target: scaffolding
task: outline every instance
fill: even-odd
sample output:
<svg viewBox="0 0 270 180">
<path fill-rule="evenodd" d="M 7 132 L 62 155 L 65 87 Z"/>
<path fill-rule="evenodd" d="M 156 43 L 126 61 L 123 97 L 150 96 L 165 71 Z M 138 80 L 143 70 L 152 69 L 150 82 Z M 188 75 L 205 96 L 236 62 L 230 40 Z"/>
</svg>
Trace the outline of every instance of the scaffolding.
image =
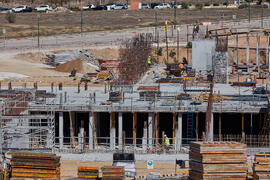
<svg viewBox="0 0 270 180">
<path fill-rule="evenodd" d="M 54 151 L 55 143 L 55 111 L 50 107 L 46 113 L 32 113 L 31 110 L 32 106 L 28 106 L 30 101 L 34 99 L 31 94 L 27 93 L 17 93 L 14 97 L 10 98 L 10 96 L 2 101 L 0 107 L 0 151 L 19 150 L 25 151 L 30 150 L 43 151 L 47 151 L 51 152 Z"/>
</svg>

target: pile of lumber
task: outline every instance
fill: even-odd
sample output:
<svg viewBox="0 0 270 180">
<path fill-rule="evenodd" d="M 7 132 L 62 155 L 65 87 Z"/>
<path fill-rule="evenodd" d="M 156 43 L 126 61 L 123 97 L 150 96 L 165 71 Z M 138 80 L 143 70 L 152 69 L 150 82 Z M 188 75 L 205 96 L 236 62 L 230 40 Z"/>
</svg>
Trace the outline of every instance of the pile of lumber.
<svg viewBox="0 0 270 180">
<path fill-rule="evenodd" d="M 15 153 L 10 153 L 8 154 L 12 156 L 11 160 L 11 164 L 12 172 L 11 174 L 12 178 L 45 178 L 56 179 L 60 179 L 60 157 L 55 155 L 56 154 L 40 153 L 31 153 L 13 152 Z"/>
<path fill-rule="evenodd" d="M 200 179 L 236 179 L 240 180 L 241 179 L 246 179 L 248 166 L 247 166 L 246 145 L 238 142 L 192 142 L 190 145 L 190 150 L 189 154 L 190 162 L 189 160 L 190 166 L 190 178 L 195 180 Z"/>
<path fill-rule="evenodd" d="M 99 168 L 97 167 L 91 167 L 83 166 L 79 166 L 78 169 L 78 178 L 87 179 L 98 179 L 99 177 Z"/>
<path fill-rule="evenodd" d="M 270 153 L 266 154 L 256 154 L 253 166 L 253 179 L 270 179 Z"/>
<path fill-rule="evenodd" d="M 125 179 L 125 172 L 124 167 L 118 166 L 105 166 L 103 167 L 102 168 L 102 179 L 105 180 L 121 180 Z"/>
</svg>

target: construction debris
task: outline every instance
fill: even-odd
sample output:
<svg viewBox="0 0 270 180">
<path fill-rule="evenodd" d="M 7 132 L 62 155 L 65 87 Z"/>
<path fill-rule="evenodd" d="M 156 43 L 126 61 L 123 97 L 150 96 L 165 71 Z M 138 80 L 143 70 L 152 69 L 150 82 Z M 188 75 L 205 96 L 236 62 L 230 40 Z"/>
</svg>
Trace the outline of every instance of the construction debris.
<svg viewBox="0 0 270 180">
<path fill-rule="evenodd" d="M 56 154 L 38 153 L 14 152 L 15 153 L 7 153 L 12 156 L 11 160 L 11 164 L 12 172 L 11 174 L 12 178 L 45 178 L 56 179 L 60 179 L 60 157 L 55 155 Z"/>
<path fill-rule="evenodd" d="M 270 154 L 268 153 L 266 154 L 256 154 L 255 157 L 255 162 L 253 164 L 253 179 L 257 180 L 262 179 L 270 179 Z"/>
<path fill-rule="evenodd" d="M 99 67 L 99 63 L 97 58 L 90 52 L 89 52 L 86 50 L 75 50 L 73 51 L 67 51 L 62 53 L 56 54 L 58 53 L 52 54 L 47 54 L 47 59 L 45 60 L 45 64 L 51 65 L 54 66 L 58 66 L 58 65 L 66 63 L 66 62 L 79 59 L 80 60 L 85 61 L 94 65 L 95 66 Z"/>
<path fill-rule="evenodd" d="M 191 179 L 205 179 L 203 180 L 210 179 L 246 179 L 247 175 L 247 164 L 246 149 L 246 145 L 238 142 L 190 142 L 190 150 L 189 154 L 190 162 L 190 175 Z"/>
</svg>

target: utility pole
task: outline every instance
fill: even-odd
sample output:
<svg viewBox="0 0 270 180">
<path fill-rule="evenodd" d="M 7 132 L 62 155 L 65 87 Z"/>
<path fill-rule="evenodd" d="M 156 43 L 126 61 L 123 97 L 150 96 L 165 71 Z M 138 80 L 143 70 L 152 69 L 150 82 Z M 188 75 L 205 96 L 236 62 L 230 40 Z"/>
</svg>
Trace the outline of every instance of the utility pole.
<svg viewBox="0 0 270 180">
<path fill-rule="evenodd" d="M 158 23 L 157 16 L 157 12 L 158 8 L 155 8 L 155 38 L 157 42 L 157 29 Z"/>
<path fill-rule="evenodd" d="M 169 54 L 168 53 L 168 41 L 167 28 L 168 30 L 167 25 L 167 21 L 165 21 L 165 29 L 166 43 L 167 57 L 167 62 L 165 63 L 168 63 Z"/>
<path fill-rule="evenodd" d="M 179 50 L 179 33 L 180 29 L 178 26 L 177 31 L 177 61 L 180 62 L 179 55 L 180 55 Z"/>
<path fill-rule="evenodd" d="M 248 0 L 248 18 L 249 24 L 251 19 L 250 10 L 250 1 L 252 0 Z"/>
<path fill-rule="evenodd" d="M 83 29 L 83 10 L 81 6 L 81 35 L 82 37 Z"/>
<path fill-rule="evenodd" d="M 40 31 L 39 33 L 40 29 L 40 14 L 37 14 L 38 22 L 38 48 L 40 48 Z"/>
<path fill-rule="evenodd" d="M 264 12 L 263 7 L 264 9 L 263 4 L 263 0 L 261 3 L 261 27 L 262 29 L 264 25 L 263 24 L 263 18 Z"/>
<path fill-rule="evenodd" d="M 174 0 L 174 29 L 176 29 L 176 0 Z"/>
</svg>

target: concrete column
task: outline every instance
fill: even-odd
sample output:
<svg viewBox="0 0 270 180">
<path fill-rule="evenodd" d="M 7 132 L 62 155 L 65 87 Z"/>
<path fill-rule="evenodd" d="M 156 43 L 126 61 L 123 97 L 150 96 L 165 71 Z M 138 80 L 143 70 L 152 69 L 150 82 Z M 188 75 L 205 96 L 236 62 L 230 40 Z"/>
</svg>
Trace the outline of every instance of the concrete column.
<svg viewBox="0 0 270 180">
<path fill-rule="evenodd" d="M 143 137 L 142 144 L 143 152 L 146 152 L 147 150 L 147 123 L 145 120 L 144 124 L 143 133 Z"/>
<path fill-rule="evenodd" d="M 153 113 L 148 113 L 148 148 L 149 146 L 152 150 L 153 135 Z"/>
<path fill-rule="evenodd" d="M 79 151 L 82 152 L 83 152 L 84 146 L 84 128 L 80 128 L 80 131 L 78 135 L 79 139 L 79 144 L 78 142 L 79 146 Z"/>
<path fill-rule="evenodd" d="M 249 47 L 249 37 L 247 33 L 247 42 L 246 55 L 246 62 L 247 66 L 249 66 L 249 50 L 250 52 Z M 249 68 L 248 67 L 248 72 L 249 72 Z"/>
<path fill-rule="evenodd" d="M 110 150 L 115 150 L 115 142 L 116 138 L 115 137 L 116 133 L 115 128 L 115 112 L 111 112 L 110 117 Z"/>
<path fill-rule="evenodd" d="M 94 142 L 93 135 L 94 127 L 93 120 L 93 116 L 92 112 L 89 112 L 89 149 L 92 150 L 93 150 L 94 146 L 93 147 Z"/>
<path fill-rule="evenodd" d="M 177 130 L 178 128 L 177 133 L 177 140 L 178 138 L 177 143 L 178 143 L 177 148 L 178 146 L 177 151 L 180 151 L 181 150 L 182 142 L 182 113 L 178 113 L 178 126 Z"/>
<path fill-rule="evenodd" d="M 122 148 L 122 144 L 123 138 L 122 140 L 123 128 L 123 123 L 122 112 L 119 112 L 118 119 L 118 140 L 119 150 L 123 149 Z"/>
<path fill-rule="evenodd" d="M 211 141 L 215 140 L 214 139 L 214 118 L 213 113 L 211 113 L 211 117 L 209 129 L 209 136 L 208 140 Z"/>
<path fill-rule="evenodd" d="M 63 143 L 64 135 L 64 131 L 63 128 L 64 130 L 63 123 L 64 123 L 63 120 L 63 112 L 59 112 L 59 141 L 60 149 L 63 149 Z"/>
</svg>

